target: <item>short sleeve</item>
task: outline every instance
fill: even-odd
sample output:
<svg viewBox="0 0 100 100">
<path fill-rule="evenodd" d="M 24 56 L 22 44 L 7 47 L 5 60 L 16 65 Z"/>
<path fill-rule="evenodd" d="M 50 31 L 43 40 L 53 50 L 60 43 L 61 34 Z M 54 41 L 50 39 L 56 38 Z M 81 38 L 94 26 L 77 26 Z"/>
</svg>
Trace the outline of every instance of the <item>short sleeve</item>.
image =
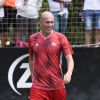
<svg viewBox="0 0 100 100">
<path fill-rule="evenodd" d="M 62 48 L 65 56 L 66 55 L 73 54 L 74 53 L 70 43 L 69 42 L 66 36 L 64 35 L 63 34 L 61 40 Z"/>
</svg>

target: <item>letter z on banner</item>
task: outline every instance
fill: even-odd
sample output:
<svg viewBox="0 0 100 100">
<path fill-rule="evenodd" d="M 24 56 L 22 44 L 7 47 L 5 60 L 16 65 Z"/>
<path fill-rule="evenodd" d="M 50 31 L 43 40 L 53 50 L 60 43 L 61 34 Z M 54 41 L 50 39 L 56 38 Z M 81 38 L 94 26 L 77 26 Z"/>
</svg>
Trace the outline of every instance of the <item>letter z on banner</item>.
<svg viewBox="0 0 100 100">
<path fill-rule="evenodd" d="M 8 72 L 8 81 L 12 89 L 13 89 L 14 92 L 16 92 L 18 95 L 23 95 L 17 90 L 18 88 L 22 88 L 23 89 L 23 88 L 30 88 L 32 84 L 32 82 L 27 82 L 28 78 L 30 77 L 30 69 L 29 69 L 29 64 L 28 63 L 23 63 L 20 65 L 20 69 L 25 69 L 24 73 L 20 77 L 18 80 L 16 84 L 17 84 L 16 88 L 15 87 L 13 78 L 14 76 L 13 75 L 14 75 L 15 68 L 16 69 L 17 66 L 23 59 L 27 58 L 29 56 L 29 54 L 26 54 L 19 57 L 11 65 Z M 17 88 L 17 89 L 16 89 Z"/>
</svg>

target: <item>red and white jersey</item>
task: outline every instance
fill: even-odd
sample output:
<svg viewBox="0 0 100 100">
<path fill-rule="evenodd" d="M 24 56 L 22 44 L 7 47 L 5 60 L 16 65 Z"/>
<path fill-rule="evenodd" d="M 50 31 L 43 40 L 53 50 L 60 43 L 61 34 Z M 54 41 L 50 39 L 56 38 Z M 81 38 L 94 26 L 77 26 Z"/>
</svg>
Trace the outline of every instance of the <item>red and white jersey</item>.
<svg viewBox="0 0 100 100">
<path fill-rule="evenodd" d="M 73 51 L 66 37 L 62 34 L 58 32 L 54 32 L 49 35 L 49 36 L 45 38 L 39 31 L 38 33 L 34 34 L 29 37 L 29 52 L 33 57 L 34 64 L 33 71 L 34 81 L 33 79 L 33 84 L 32 86 L 36 87 L 34 88 L 45 89 L 50 89 L 48 90 L 57 89 L 64 88 L 64 84 L 62 72 L 61 66 L 61 62 L 59 61 L 61 61 L 60 57 L 62 52 L 65 54 L 63 55 L 68 55 L 73 53 Z"/>
</svg>

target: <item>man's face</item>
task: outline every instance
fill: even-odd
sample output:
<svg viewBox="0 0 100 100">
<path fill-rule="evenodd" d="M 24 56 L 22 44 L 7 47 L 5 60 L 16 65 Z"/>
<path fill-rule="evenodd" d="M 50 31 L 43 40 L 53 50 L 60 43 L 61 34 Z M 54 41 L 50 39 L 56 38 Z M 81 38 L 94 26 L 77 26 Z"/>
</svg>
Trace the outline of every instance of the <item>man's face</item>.
<svg viewBox="0 0 100 100">
<path fill-rule="evenodd" d="M 41 20 L 41 28 L 44 33 L 45 31 L 45 34 L 50 34 L 52 32 L 54 25 L 54 19 L 55 18 L 51 17 L 52 18 L 48 17 Z"/>
</svg>

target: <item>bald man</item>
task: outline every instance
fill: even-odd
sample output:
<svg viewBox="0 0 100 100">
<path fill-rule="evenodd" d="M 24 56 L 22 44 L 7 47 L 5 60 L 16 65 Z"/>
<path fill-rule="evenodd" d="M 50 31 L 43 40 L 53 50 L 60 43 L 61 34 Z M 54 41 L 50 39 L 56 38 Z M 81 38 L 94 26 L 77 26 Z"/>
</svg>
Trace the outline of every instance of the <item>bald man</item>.
<svg viewBox="0 0 100 100">
<path fill-rule="evenodd" d="M 61 33 L 57 32 L 53 30 L 54 22 L 54 17 L 52 13 L 48 11 L 46 11 L 42 13 L 40 19 L 40 23 L 41 31 L 34 34 L 30 35 L 29 40 L 29 64 L 32 80 L 32 86 L 30 92 L 30 100 L 66 100 L 66 93 L 65 84 L 70 82 L 74 66 L 74 62 L 72 57 L 73 51 L 70 44 L 69 43 L 66 37 Z M 60 60 L 61 56 L 62 51 L 63 52 L 67 61 L 67 66 L 66 66 L 68 70 L 67 71 L 65 75 L 62 74 L 61 64 Z"/>
</svg>

